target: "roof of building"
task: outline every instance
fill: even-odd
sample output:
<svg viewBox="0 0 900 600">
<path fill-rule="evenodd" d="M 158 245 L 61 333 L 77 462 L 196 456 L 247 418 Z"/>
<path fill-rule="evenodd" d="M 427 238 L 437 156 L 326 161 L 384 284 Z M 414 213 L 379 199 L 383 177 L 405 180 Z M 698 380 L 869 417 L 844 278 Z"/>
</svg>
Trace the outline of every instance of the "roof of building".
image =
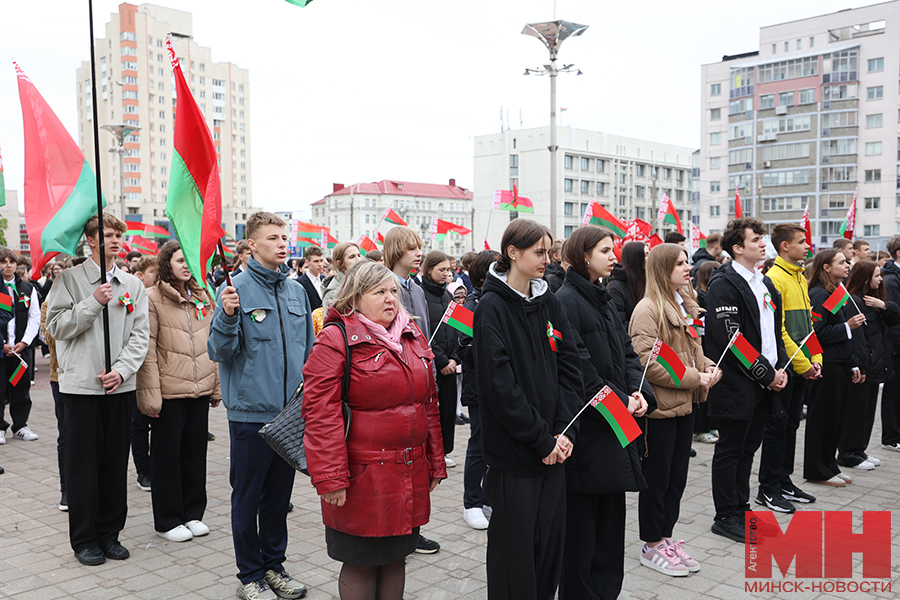
<svg viewBox="0 0 900 600">
<path fill-rule="evenodd" d="M 351 194 L 385 195 L 389 194 L 394 195 L 449 199 L 471 200 L 474 193 L 455 184 L 455 180 L 451 179 L 449 184 L 437 184 L 412 182 L 392 180 L 383 180 L 376 182 L 354 184 L 346 187 L 335 183 L 335 191 L 316 202 L 312 205 L 324 203 L 326 198 Z"/>
</svg>

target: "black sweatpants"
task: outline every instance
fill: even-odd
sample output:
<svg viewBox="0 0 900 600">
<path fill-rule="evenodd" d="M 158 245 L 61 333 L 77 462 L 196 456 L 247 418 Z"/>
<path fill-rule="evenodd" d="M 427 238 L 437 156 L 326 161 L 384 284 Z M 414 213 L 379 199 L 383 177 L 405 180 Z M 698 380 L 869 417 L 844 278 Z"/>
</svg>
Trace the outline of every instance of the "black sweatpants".
<svg viewBox="0 0 900 600">
<path fill-rule="evenodd" d="M 866 460 L 867 456 L 866 450 L 869 443 L 875 417 L 879 387 L 878 383 L 867 382 L 860 384 L 850 383 L 847 402 L 844 411 L 842 420 L 842 430 L 839 443 L 838 463 L 842 466 L 852 467 Z"/>
<path fill-rule="evenodd" d="M 51 380 L 50 385 L 53 398 L 58 431 L 57 444 L 57 449 L 58 467 L 60 482 L 60 490 L 61 494 L 66 494 L 65 465 L 65 443 L 64 439 L 65 433 L 65 403 L 59 391 L 59 383 Z"/>
<path fill-rule="evenodd" d="M 150 475 L 151 471 L 150 454 L 150 447 L 151 423 L 154 419 L 140 412 L 135 405 L 131 427 L 131 449 L 132 457 L 138 477 L 145 475 Z"/>
<path fill-rule="evenodd" d="M 27 347 L 20 353 L 27 365 L 26 371 L 21 377 L 17 385 L 13 386 L 9 380 L 21 362 L 17 357 L 11 356 L 3 358 L 5 373 L 2 383 L 4 387 L 4 398 L 9 407 L 9 412 L 11 424 L 5 420 L 5 407 L 0 406 L 0 429 L 7 430 L 10 426 L 13 434 L 26 425 L 32 408 L 32 401 L 30 396 L 31 380 L 34 367 L 34 351 L 33 347 Z"/>
<path fill-rule="evenodd" d="M 660 419 L 646 418 L 642 420 L 645 428 L 640 447 L 642 471 L 649 488 L 639 493 L 639 521 L 640 539 L 645 542 L 657 542 L 662 539 L 671 537 L 680 512 L 680 503 L 686 484 L 695 414 L 691 413 L 684 416 Z"/>
<path fill-rule="evenodd" d="M 163 399 L 163 406 L 158 418 L 154 420 L 151 435 L 151 492 L 155 530 L 164 532 L 193 520 L 202 520 L 207 503 L 206 486 L 206 469 L 208 418 L 210 397 L 206 396 L 201 398 Z"/>
<path fill-rule="evenodd" d="M 716 444 L 711 467 L 712 493 L 716 511 L 715 520 L 719 521 L 735 515 L 742 515 L 749 507 L 750 478 L 754 455 L 762 441 L 767 418 L 772 409 L 772 397 L 775 393 L 767 390 L 764 399 L 756 405 L 751 420 L 719 419 L 719 440 Z"/>
<path fill-rule="evenodd" d="M 531 478 L 517 477 L 489 468 L 485 477 L 485 491 L 493 511 L 488 530 L 487 555 L 487 578 L 488 600 L 554 600 L 562 569 L 566 520 L 566 486 L 564 465 L 547 466 L 547 476 Z"/>
<path fill-rule="evenodd" d="M 61 393 L 65 406 L 65 462 L 69 525 L 71 546 L 75 552 L 94 547 L 108 540 L 118 540 L 119 533 L 124 527 L 127 514 L 127 498 L 126 487 L 130 425 L 136 395 L 134 391 L 107 395 L 78 395 Z"/>
<path fill-rule="evenodd" d="M 559 600 L 615 600 L 620 594 L 624 577 L 625 516 L 626 512 L 625 493 L 581 494 L 569 492 L 567 496 L 566 515 L 566 535 L 563 572 L 561 577 L 559 595 Z"/>
<path fill-rule="evenodd" d="M 848 394 L 851 376 L 850 364 L 844 363 L 830 363 L 826 360 L 822 369 L 822 378 L 811 381 L 808 400 L 804 455 L 804 479 L 818 481 L 827 480 L 837 475 L 840 471 L 836 458 L 842 427 L 841 421 Z"/>
<path fill-rule="evenodd" d="M 900 354 L 892 354 L 889 358 L 893 361 L 894 375 L 885 382 L 882 392 L 881 405 L 882 437 L 880 442 L 884 445 L 894 445 L 900 443 Z"/>
<path fill-rule="evenodd" d="M 784 411 L 776 415 L 775 411 L 770 411 L 766 421 L 763 437 L 759 473 L 760 490 L 770 495 L 780 494 L 785 487 L 789 488 L 792 484 L 790 477 L 793 472 L 796 452 L 796 438 L 801 419 L 804 391 L 808 381 L 790 370 L 788 384 L 779 394 Z"/>
<path fill-rule="evenodd" d="M 448 454 L 454 449 L 454 443 L 456 416 L 457 396 L 457 387 L 456 374 L 444 375 L 437 373 L 437 379 L 440 423 L 443 441 L 444 455 Z"/>
</svg>

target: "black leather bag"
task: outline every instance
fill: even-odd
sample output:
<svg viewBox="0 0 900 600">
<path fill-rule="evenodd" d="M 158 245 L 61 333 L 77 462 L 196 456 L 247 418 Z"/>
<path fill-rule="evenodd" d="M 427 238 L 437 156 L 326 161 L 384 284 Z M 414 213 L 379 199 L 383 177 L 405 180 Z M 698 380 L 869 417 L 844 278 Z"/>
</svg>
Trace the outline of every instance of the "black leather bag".
<svg viewBox="0 0 900 600">
<path fill-rule="evenodd" d="M 308 475 L 307 464 L 304 442 L 305 422 L 301 415 L 303 395 L 303 384 L 301 383 L 282 411 L 273 421 L 263 426 L 258 432 L 274 451 L 296 470 Z M 333 325 L 341 330 L 345 343 L 346 365 L 342 380 L 341 399 L 345 431 L 344 436 L 346 440 L 349 435 L 352 418 L 352 413 L 347 400 L 348 396 L 350 377 L 350 365 L 352 353 L 347 337 L 346 330 L 342 322 L 330 322 L 325 327 Z"/>
</svg>

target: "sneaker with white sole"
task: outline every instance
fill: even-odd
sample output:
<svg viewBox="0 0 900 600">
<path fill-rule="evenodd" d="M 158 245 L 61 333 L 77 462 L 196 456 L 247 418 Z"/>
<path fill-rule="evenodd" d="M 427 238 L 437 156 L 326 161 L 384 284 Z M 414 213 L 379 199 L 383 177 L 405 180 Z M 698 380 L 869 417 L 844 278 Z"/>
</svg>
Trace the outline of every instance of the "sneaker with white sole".
<svg viewBox="0 0 900 600">
<path fill-rule="evenodd" d="M 272 592 L 281 598 L 292 599 L 303 598 L 307 593 L 307 587 L 295 581 L 286 571 L 276 572 L 270 569 L 265 572 L 265 580 Z"/>
<path fill-rule="evenodd" d="M 169 541 L 176 542 L 184 542 L 192 539 L 193 535 L 189 529 L 183 525 L 178 525 L 178 526 L 168 531 L 158 531 L 157 534 L 161 537 Z"/>
<path fill-rule="evenodd" d="M 464 520 L 467 525 L 473 529 L 480 530 L 488 529 L 489 523 L 481 507 L 476 507 L 474 508 L 469 508 L 464 510 Z"/>
<path fill-rule="evenodd" d="M 893 451 L 898 452 L 900 452 L 900 443 L 897 443 L 893 444 L 881 444 L 881 448 L 884 449 Z"/>
<path fill-rule="evenodd" d="M 446 468 L 452 468 L 457 466 L 457 463 L 452 459 L 448 456 L 445 456 L 445 464 Z"/>
<path fill-rule="evenodd" d="M 6 444 L 7 443 L 6 436 L 6 431 L 4 430 L 0 430 L 0 445 Z"/>
<path fill-rule="evenodd" d="M 773 511 L 790 514 L 792 514 L 797 510 L 780 494 L 770 494 L 760 490 L 755 500 L 756 503 L 766 507 Z"/>
<path fill-rule="evenodd" d="M 690 571 L 682 564 L 673 547 L 666 544 L 666 542 L 662 542 L 656 546 L 653 547 L 643 546 L 640 561 L 641 564 L 664 574 L 677 577 L 689 576 Z"/>
<path fill-rule="evenodd" d="M 853 479 L 849 476 L 843 473 L 839 473 L 835 476 L 843 481 L 848 485 L 853 483 Z"/>
<path fill-rule="evenodd" d="M 693 434 L 693 441 L 703 443 L 715 443 L 718 441 L 718 437 L 709 432 L 705 432 L 703 433 L 697 433 Z"/>
<path fill-rule="evenodd" d="M 867 455 L 866 458 L 867 461 L 870 462 L 876 467 L 880 466 L 882 461 L 879 459 L 875 457 Z"/>
<path fill-rule="evenodd" d="M 865 460 L 860 463 L 851 467 L 852 468 L 860 470 L 875 470 L 875 465 L 868 460 Z"/>
<path fill-rule="evenodd" d="M 201 537 L 209 534 L 210 532 L 209 528 L 202 522 L 198 520 L 192 520 L 185 523 L 185 527 L 189 530 L 193 537 Z"/>
<path fill-rule="evenodd" d="M 694 573 L 700 571 L 700 566 L 698 562 L 690 557 L 684 549 L 685 540 L 680 540 L 676 542 L 670 539 L 665 541 L 669 547 L 674 549 L 676 555 L 680 560 L 682 565 L 687 568 L 689 572 Z"/>
<path fill-rule="evenodd" d="M 256 581 L 242 584 L 237 587 L 237 597 L 242 600 L 276 600 L 278 597 L 269 587 L 264 578 Z"/>
<path fill-rule="evenodd" d="M 34 441 L 39 439 L 39 436 L 36 434 L 26 426 L 21 428 L 15 432 L 15 438 L 25 441 Z"/>
</svg>

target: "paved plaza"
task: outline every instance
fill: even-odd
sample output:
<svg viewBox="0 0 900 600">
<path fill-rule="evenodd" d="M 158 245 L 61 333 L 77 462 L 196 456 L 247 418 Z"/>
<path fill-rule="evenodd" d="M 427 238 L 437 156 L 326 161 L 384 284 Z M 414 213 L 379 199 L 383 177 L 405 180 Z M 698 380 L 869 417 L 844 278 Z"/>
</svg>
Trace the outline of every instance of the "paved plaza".
<svg viewBox="0 0 900 600">
<path fill-rule="evenodd" d="M 224 406 L 210 411 L 210 427 L 217 439 L 208 445 L 208 507 L 204 522 L 211 528 L 211 535 L 184 543 L 167 542 L 153 531 L 150 494 L 137 488 L 133 467 L 129 475 L 129 518 L 120 540 L 131 552 L 131 559 L 95 567 L 80 566 L 68 544 L 67 515 L 56 508 L 59 499 L 56 454 L 56 428 L 46 360 L 38 358 L 38 372 L 32 395 L 34 406 L 29 426 L 42 437 L 34 442 L 11 440 L 0 448 L 0 464 L 7 472 L 0 476 L 0 598 L 26 598 L 30 600 L 139 598 L 144 599 L 193 598 L 234 599 L 237 582 L 230 533 L 228 467 L 229 442 Z M 745 593 L 744 547 L 709 532 L 713 512 L 709 472 L 713 446 L 695 443 L 698 455 L 692 462 L 676 538 L 688 540 L 688 550 L 701 564 L 700 572 L 685 578 L 671 578 L 641 566 L 638 561 L 637 495 L 628 495 L 625 586 L 621 598 L 672 600 L 778 598 L 894 598 L 900 596 L 900 537 L 894 534 L 892 548 L 893 591 L 877 593 Z M 484 563 L 486 532 L 472 530 L 462 522 L 462 467 L 468 427 L 457 427 L 456 449 L 451 455 L 459 464 L 433 494 L 432 520 L 422 531 L 442 544 L 442 551 L 431 556 L 412 554 L 407 563 L 406 600 L 485 599 L 486 595 Z M 309 599 L 318 600 L 337 598 L 337 575 L 340 565 L 327 557 L 317 495 L 306 477 L 298 474 L 293 495 L 294 510 L 288 517 L 290 537 L 286 570 L 309 587 Z M 884 451 L 874 443 L 869 452 L 883 460 L 882 466 L 871 472 L 850 470 L 854 484 L 843 489 L 803 486 L 820 499 L 809 510 L 893 510 L 900 506 L 900 454 Z M 854 579 L 863 580 L 858 554 L 854 566 Z M 783 527 L 789 522 L 788 516 L 778 516 Z M 872 440 L 880 439 L 879 423 Z"/>
</svg>

